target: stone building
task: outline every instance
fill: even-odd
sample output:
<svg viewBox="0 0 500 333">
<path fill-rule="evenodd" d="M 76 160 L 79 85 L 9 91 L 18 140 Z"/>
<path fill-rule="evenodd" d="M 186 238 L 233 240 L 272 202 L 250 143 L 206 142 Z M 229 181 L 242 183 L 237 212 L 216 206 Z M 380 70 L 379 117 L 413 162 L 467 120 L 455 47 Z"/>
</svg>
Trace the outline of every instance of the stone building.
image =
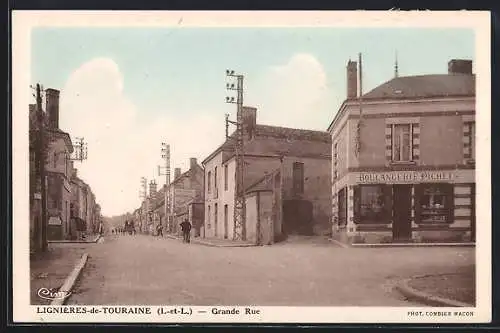
<svg viewBox="0 0 500 333">
<path fill-rule="evenodd" d="M 47 120 L 46 137 L 48 141 L 48 147 L 46 165 L 45 167 L 47 179 L 47 202 L 48 224 L 47 234 L 49 240 L 58 240 L 67 238 L 70 230 L 70 212 L 71 190 L 70 180 L 72 169 L 70 156 L 73 152 L 73 147 L 70 135 L 59 128 L 59 91 L 52 89 L 46 89 L 46 108 Z"/>
<path fill-rule="evenodd" d="M 329 133 L 325 132 L 261 125 L 256 123 L 257 109 L 250 107 L 243 107 L 244 123 L 244 185 L 246 197 L 246 220 L 247 240 L 261 244 L 261 233 L 272 228 L 265 243 L 271 243 L 290 234 L 318 234 L 329 233 L 331 228 L 330 220 L 331 208 L 330 176 L 331 144 Z M 205 172 L 205 236 L 226 239 L 234 239 L 234 209 L 235 171 L 234 134 L 203 161 Z M 258 221 L 262 211 L 267 205 L 271 212 L 266 218 L 267 227 Z M 260 192 L 259 199 L 253 198 L 252 193 Z M 269 179 L 273 179 L 271 188 Z"/>
<path fill-rule="evenodd" d="M 31 245 L 34 250 L 41 248 L 41 229 L 46 227 L 48 240 L 74 239 L 76 235 L 76 227 L 75 218 L 84 220 L 86 224 L 92 226 L 94 218 L 86 213 L 93 211 L 96 204 L 94 195 L 88 185 L 77 177 L 77 171 L 73 163 L 71 156 L 74 150 L 70 135 L 59 128 L 59 91 L 54 89 L 46 89 L 46 112 L 40 110 L 44 128 L 46 146 L 45 151 L 46 158 L 45 163 L 47 208 L 47 226 L 42 225 L 41 187 L 40 172 L 35 164 L 36 144 L 36 133 L 39 128 L 38 113 L 35 105 L 29 105 L 30 144 L 29 148 L 30 166 L 30 225 Z M 93 231 L 92 227 L 88 231 Z"/>
<path fill-rule="evenodd" d="M 334 237 L 345 242 L 444 241 L 464 241 L 475 240 L 475 76 L 472 72 L 472 60 L 451 60 L 448 65 L 448 74 L 442 74 L 399 77 L 396 70 L 395 77 L 357 98 L 356 63 L 350 61 L 347 67 L 348 94 L 329 127 L 332 140 L 332 208 Z"/>
<path fill-rule="evenodd" d="M 174 168 L 174 178 L 167 188 L 168 194 L 170 198 L 170 208 L 167 212 L 168 216 L 166 222 L 167 231 L 176 234 L 180 234 L 180 224 L 187 218 L 192 225 L 192 231 L 194 236 L 201 234 L 202 221 L 199 217 L 199 213 L 200 209 L 197 204 L 203 201 L 204 170 L 198 163 L 196 158 L 190 158 L 189 170 L 182 173 L 180 168 Z"/>
</svg>

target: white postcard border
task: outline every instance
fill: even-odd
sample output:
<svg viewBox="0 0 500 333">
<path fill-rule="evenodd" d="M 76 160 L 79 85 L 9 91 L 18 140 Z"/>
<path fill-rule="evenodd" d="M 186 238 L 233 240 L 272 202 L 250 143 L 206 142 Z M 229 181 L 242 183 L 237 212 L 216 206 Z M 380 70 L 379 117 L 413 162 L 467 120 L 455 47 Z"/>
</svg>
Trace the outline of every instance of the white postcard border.
<svg viewBox="0 0 500 333">
<path fill-rule="evenodd" d="M 329 11 L 293 12 L 191 12 L 79 11 L 14 11 L 12 17 L 12 124 L 13 244 L 13 321 L 18 322 L 214 322 L 270 323 L 274 322 L 289 323 L 293 322 L 310 323 L 459 323 L 490 322 L 491 316 L 491 229 L 490 110 L 491 91 L 490 72 L 490 12 L 455 11 L 451 12 L 412 11 L 333 12 Z M 142 27 L 166 26 L 199 27 L 277 27 L 292 26 L 315 27 L 319 26 L 344 27 L 395 27 L 470 28 L 476 31 L 476 91 L 477 111 L 476 115 L 478 152 L 476 160 L 477 190 L 477 214 L 476 277 L 477 306 L 472 309 L 442 308 L 374 307 L 253 307 L 261 310 L 261 314 L 250 317 L 210 315 L 195 313 L 189 317 L 175 317 L 161 316 L 156 312 L 159 307 L 148 306 L 154 314 L 149 315 L 59 314 L 38 313 L 43 307 L 30 305 L 29 253 L 28 148 L 28 106 L 30 99 L 30 68 L 31 50 L 30 30 L 40 26 L 51 27 L 109 27 L 113 26 Z M 410 316 L 407 311 L 437 312 L 473 311 L 474 316 Z M 213 307 L 189 307 L 194 311 L 201 309 L 208 311 Z M 80 308 L 93 306 L 74 306 Z M 94 308 L 102 309 L 103 305 Z"/>
</svg>

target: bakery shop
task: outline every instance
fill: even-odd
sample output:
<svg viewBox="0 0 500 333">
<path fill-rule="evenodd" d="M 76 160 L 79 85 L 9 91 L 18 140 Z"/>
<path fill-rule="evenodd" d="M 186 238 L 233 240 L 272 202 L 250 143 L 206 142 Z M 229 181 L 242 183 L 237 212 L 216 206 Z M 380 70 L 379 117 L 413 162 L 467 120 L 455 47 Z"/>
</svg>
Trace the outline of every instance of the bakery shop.
<svg viewBox="0 0 500 333">
<path fill-rule="evenodd" d="M 332 231 L 334 239 L 350 243 L 433 242 L 475 242 L 475 76 L 472 72 L 472 60 L 451 60 L 448 64 L 448 73 L 413 76 L 399 76 L 396 70 L 394 77 L 365 94 L 358 94 L 358 62 L 349 61 L 347 67 L 348 95 L 328 128 L 332 138 Z"/>
</svg>

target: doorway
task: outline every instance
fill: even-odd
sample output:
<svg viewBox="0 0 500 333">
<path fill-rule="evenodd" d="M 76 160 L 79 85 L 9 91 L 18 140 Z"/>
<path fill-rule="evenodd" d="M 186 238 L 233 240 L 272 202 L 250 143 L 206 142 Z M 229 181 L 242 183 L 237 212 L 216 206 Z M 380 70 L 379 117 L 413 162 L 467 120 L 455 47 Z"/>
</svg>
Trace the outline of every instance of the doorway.
<svg viewBox="0 0 500 333">
<path fill-rule="evenodd" d="M 406 241 L 411 239 L 411 185 L 393 185 L 393 239 L 396 241 Z"/>
<path fill-rule="evenodd" d="M 224 205 L 224 239 L 227 239 L 228 237 L 228 204 Z"/>
</svg>

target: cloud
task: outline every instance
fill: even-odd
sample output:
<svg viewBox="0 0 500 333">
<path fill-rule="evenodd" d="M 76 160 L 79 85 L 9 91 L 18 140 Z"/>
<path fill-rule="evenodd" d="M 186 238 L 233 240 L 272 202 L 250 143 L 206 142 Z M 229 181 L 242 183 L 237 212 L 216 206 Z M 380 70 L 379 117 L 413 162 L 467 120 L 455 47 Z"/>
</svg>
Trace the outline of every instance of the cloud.
<svg viewBox="0 0 500 333">
<path fill-rule="evenodd" d="M 327 126 L 332 109 L 331 93 L 328 87 L 326 74 L 322 65 L 312 54 L 294 54 L 284 65 L 270 67 L 261 78 L 258 85 L 258 95 L 252 96 L 261 109 L 258 116 L 258 121 L 262 123 L 292 127 L 324 130 Z"/>
<path fill-rule="evenodd" d="M 98 58 L 85 63 L 73 72 L 61 92 L 60 116 L 62 129 L 70 133 L 72 137 L 84 137 L 88 145 L 88 159 L 82 163 L 74 162 L 80 176 L 91 186 L 104 215 L 116 215 L 131 211 L 139 207 L 140 177 L 155 178 L 160 186 L 164 184 L 164 178 L 157 175 L 157 165 L 164 164 L 161 158 L 161 142 L 167 141 L 171 146 L 171 174 L 173 178 L 174 167 L 181 167 L 183 171 L 187 170 L 190 157 L 196 157 L 200 162 L 223 141 L 224 121 L 209 116 L 211 110 L 205 110 L 196 117 L 189 118 L 178 114 L 166 114 L 148 121 L 140 118 L 142 112 L 123 93 L 124 82 L 119 67 L 112 59 Z"/>
<path fill-rule="evenodd" d="M 181 112 L 167 112 L 151 109 L 145 110 L 131 101 L 124 93 L 124 78 L 118 65 L 110 58 L 97 58 L 84 63 L 71 74 L 61 92 L 60 120 L 62 129 L 70 133 L 71 137 L 84 137 L 88 145 L 88 159 L 82 163 L 74 162 L 80 176 L 91 186 L 104 215 L 117 215 L 132 211 L 140 206 L 140 178 L 155 179 L 161 187 L 165 182 L 165 176 L 158 176 L 157 165 L 164 165 L 161 155 L 161 142 L 168 142 L 171 147 L 171 178 L 175 167 L 180 167 L 185 172 L 189 166 L 189 158 L 196 157 L 200 163 L 224 141 L 224 118 L 218 105 L 205 105 L 199 110 L 194 106 L 180 105 L 178 101 L 169 101 L 180 108 L 188 107 L 191 111 L 188 117 Z M 326 75 L 322 65 L 314 56 L 307 54 L 295 54 L 283 65 L 269 68 L 248 87 L 250 97 L 248 105 L 258 105 L 258 122 L 265 124 L 324 130 L 328 124 L 332 109 L 329 101 Z"/>
</svg>

